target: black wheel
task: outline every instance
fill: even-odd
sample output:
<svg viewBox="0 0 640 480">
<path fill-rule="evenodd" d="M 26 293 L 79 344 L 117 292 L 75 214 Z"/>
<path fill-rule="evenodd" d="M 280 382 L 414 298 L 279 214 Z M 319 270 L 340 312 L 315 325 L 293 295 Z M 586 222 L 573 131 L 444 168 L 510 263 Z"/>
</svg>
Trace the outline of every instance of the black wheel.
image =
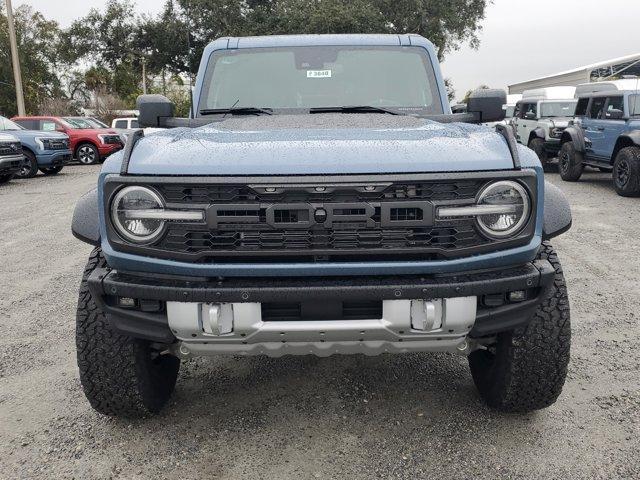
<svg viewBox="0 0 640 480">
<path fill-rule="evenodd" d="M 165 405 L 174 389 L 181 360 L 166 352 L 166 347 L 126 336 L 112 330 L 108 321 L 93 299 L 87 284 L 87 278 L 95 268 L 107 266 L 100 248 L 95 248 L 92 253 L 86 266 L 80 287 L 76 321 L 76 335 L 77 357 L 81 383 L 85 394 L 94 409 L 105 415 L 135 418 L 158 412 Z"/>
<path fill-rule="evenodd" d="M 89 165 L 97 163 L 100 159 L 99 151 L 96 146 L 90 143 L 83 143 L 78 146 L 76 150 L 75 155 L 78 161 L 82 164 Z"/>
<path fill-rule="evenodd" d="M 14 174 L 3 174 L 5 175 L 0 175 L 0 184 L 6 183 L 10 181 L 14 176 Z"/>
<path fill-rule="evenodd" d="M 32 178 L 36 176 L 38 171 L 38 166 L 36 158 L 34 154 L 29 151 L 25 150 L 23 152 L 25 159 L 23 165 L 16 175 L 19 178 Z"/>
<path fill-rule="evenodd" d="M 620 195 L 629 197 L 640 196 L 640 148 L 636 147 L 625 147 L 620 150 L 616 156 L 613 168 L 613 180 L 616 192 Z"/>
<path fill-rule="evenodd" d="M 55 166 L 53 167 L 44 167 L 40 168 L 43 174 L 48 175 L 55 175 L 59 173 L 63 168 L 63 166 Z"/>
<path fill-rule="evenodd" d="M 569 181 L 571 182 L 579 180 L 584 170 L 584 165 L 582 161 L 582 156 L 576 152 L 573 142 L 569 141 L 562 144 L 559 154 L 559 164 L 558 166 L 561 178 L 565 181 Z"/>
<path fill-rule="evenodd" d="M 543 242 L 537 258 L 549 260 L 555 269 L 554 283 L 537 309 L 529 324 L 525 327 L 497 335 L 496 343 L 486 349 L 474 351 L 468 358 L 473 379 L 484 401 L 492 408 L 506 412 L 528 412 L 547 407 L 553 404 L 561 392 L 565 381 L 570 354 L 570 341 L 571 337 L 569 304 L 565 282 L 560 263 L 553 248 L 548 242 Z"/>
<path fill-rule="evenodd" d="M 540 138 L 536 137 L 529 142 L 528 147 L 534 151 L 538 157 L 542 165 L 544 171 L 547 172 L 552 170 L 550 160 L 548 157 L 544 144 L 544 140 Z"/>
</svg>

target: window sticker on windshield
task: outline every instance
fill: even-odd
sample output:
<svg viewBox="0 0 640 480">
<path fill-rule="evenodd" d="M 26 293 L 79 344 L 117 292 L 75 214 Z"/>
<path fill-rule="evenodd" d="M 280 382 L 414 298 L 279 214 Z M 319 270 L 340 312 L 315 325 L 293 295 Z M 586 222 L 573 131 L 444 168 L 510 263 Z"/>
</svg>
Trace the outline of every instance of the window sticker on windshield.
<svg viewBox="0 0 640 480">
<path fill-rule="evenodd" d="M 332 70 L 307 70 L 307 78 L 331 78 L 332 74 Z"/>
</svg>

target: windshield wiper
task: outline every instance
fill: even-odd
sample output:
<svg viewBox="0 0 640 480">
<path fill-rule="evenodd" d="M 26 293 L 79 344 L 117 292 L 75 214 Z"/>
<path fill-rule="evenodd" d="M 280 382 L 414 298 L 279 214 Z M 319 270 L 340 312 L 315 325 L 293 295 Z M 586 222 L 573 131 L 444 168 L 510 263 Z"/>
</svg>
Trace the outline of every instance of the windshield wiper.
<svg viewBox="0 0 640 480">
<path fill-rule="evenodd" d="M 405 115 L 407 114 L 398 111 L 385 108 L 381 107 L 369 106 L 363 105 L 365 106 L 349 106 L 327 107 L 314 107 L 309 109 L 309 113 L 313 114 L 318 113 L 331 113 L 335 112 L 342 113 L 381 113 L 395 115 Z"/>
<path fill-rule="evenodd" d="M 262 115 L 260 114 L 273 115 L 273 109 L 269 108 L 247 107 L 233 107 L 231 108 L 201 109 L 199 113 L 202 115 L 229 114 L 236 115 Z"/>
</svg>

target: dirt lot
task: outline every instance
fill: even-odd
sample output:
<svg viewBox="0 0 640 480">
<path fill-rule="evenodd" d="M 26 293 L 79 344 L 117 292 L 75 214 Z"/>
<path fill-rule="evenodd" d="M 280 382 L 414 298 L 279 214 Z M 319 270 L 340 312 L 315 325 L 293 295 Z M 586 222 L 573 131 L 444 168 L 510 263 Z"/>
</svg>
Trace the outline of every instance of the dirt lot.
<svg viewBox="0 0 640 480">
<path fill-rule="evenodd" d="M 553 173 L 549 179 L 562 187 L 572 202 L 575 227 L 555 242 L 568 279 L 574 334 L 569 377 L 563 395 L 553 407 L 532 415 L 500 415 L 485 408 L 475 393 L 465 359 L 456 356 L 416 354 L 407 356 L 306 358 L 227 358 L 201 359 L 184 363 L 172 403 L 159 417 L 133 423 L 102 417 L 91 410 L 82 393 L 75 364 L 74 315 L 78 282 L 90 248 L 71 237 L 69 226 L 75 200 L 95 183 L 98 167 L 68 167 L 57 177 L 15 181 L 0 187 L 0 369 L 0 478 L 226 478 L 295 478 L 640 478 L 640 279 L 640 200 L 617 197 L 606 174 L 589 172 L 579 184 L 564 183 Z"/>
</svg>

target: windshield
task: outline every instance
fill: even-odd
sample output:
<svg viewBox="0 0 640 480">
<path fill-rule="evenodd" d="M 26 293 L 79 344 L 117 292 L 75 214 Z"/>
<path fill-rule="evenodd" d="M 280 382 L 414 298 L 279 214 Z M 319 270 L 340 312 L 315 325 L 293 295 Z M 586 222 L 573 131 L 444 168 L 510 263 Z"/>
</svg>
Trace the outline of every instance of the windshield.
<svg viewBox="0 0 640 480">
<path fill-rule="evenodd" d="M 560 102 L 541 102 L 540 117 L 567 117 L 574 116 L 577 99 L 572 101 Z"/>
<path fill-rule="evenodd" d="M 23 127 L 8 119 L 4 117 L 0 116 L 0 130 L 3 131 L 12 131 L 25 129 Z"/>
<path fill-rule="evenodd" d="M 96 128 L 93 126 L 87 121 L 83 119 L 70 117 L 64 117 L 63 120 L 69 124 L 70 124 L 71 128 L 78 129 L 89 129 Z"/>
<path fill-rule="evenodd" d="M 427 114 L 442 114 L 443 110 L 432 65 L 425 49 L 417 47 L 347 46 L 313 46 L 309 47 L 289 47 L 242 49 L 220 51 L 213 54 L 207 67 L 199 104 L 199 110 L 254 107 L 288 110 L 303 110 L 305 114 L 310 108 L 349 106 L 370 106 L 409 110 Z"/>
<path fill-rule="evenodd" d="M 108 126 L 99 120 L 92 117 L 78 118 L 77 117 L 73 120 L 78 120 L 82 122 L 85 122 L 89 124 L 94 128 L 109 128 Z"/>
</svg>

